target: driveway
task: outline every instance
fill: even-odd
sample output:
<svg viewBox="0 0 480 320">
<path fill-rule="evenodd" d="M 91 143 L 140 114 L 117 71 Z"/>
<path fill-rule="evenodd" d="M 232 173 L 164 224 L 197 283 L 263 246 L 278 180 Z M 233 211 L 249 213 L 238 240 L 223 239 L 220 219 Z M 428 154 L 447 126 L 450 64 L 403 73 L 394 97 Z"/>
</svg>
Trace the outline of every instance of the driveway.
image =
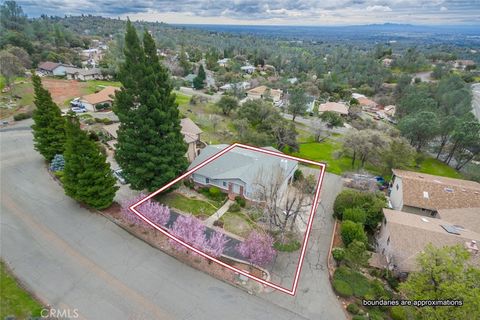
<svg viewBox="0 0 480 320">
<path fill-rule="evenodd" d="M 44 160 L 33 149 L 30 129 L 31 121 L 27 120 L 9 128 L 0 130 L 1 156 L 1 256 L 25 285 L 44 301 L 56 308 L 77 309 L 81 319 L 300 319 L 302 317 L 280 306 L 246 293 L 183 264 L 132 236 L 103 217 L 86 210 L 64 195 L 63 190 L 46 172 Z M 310 308 L 332 308 L 329 301 L 323 301 L 323 294 L 309 301 Z M 309 287 L 304 278 L 300 285 L 301 292 Z M 283 299 L 292 302 L 293 298 L 276 296 L 276 300 Z M 309 261 L 308 264 L 316 265 L 315 261 Z M 295 299 L 302 299 L 303 292 Z M 325 291 L 330 290 L 326 282 Z"/>
<path fill-rule="evenodd" d="M 345 134 L 348 130 L 348 124 L 346 124 L 347 126 L 342 127 L 328 128 L 325 123 L 320 120 L 319 118 L 315 117 L 310 117 L 296 116 L 295 121 L 297 123 L 303 124 L 304 125 L 308 128 L 311 133 L 315 133 L 316 128 L 319 124 L 321 125 L 323 130 L 326 131 L 333 133 L 341 134 Z M 285 113 L 281 113 L 281 114 L 284 118 L 288 120 L 292 120 L 294 117 L 290 114 Z"/>
<path fill-rule="evenodd" d="M 476 84 L 472 84 L 471 89 L 472 87 L 472 111 L 478 120 L 480 121 L 480 83 L 474 83 Z"/>
</svg>

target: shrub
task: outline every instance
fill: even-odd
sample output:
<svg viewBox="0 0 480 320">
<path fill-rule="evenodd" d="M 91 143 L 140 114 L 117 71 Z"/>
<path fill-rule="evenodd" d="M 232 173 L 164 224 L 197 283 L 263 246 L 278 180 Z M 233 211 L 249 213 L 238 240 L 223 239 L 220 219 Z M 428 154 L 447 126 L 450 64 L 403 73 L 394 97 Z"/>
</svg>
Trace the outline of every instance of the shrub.
<svg viewBox="0 0 480 320">
<path fill-rule="evenodd" d="M 30 113 L 19 113 L 15 115 L 14 114 L 13 119 L 16 121 L 20 121 L 26 119 L 31 118 L 32 114 Z"/>
<path fill-rule="evenodd" d="M 186 179 L 188 180 L 184 180 L 184 185 L 189 188 L 192 189 L 194 189 L 194 182 L 192 180 Z"/>
<path fill-rule="evenodd" d="M 213 224 L 213 226 L 216 226 L 222 228 L 224 227 L 224 221 L 220 219 L 216 220 L 215 220 Z"/>
<path fill-rule="evenodd" d="M 353 240 L 357 240 L 366 244 L 367 242 L 367 237 L 364 231 L 364 226 L 360 223 L 356 223 L 352 221 L 347 220 L 342 222 L 341 229 L 341 236 L 345 246 L 348 246 Z"/>
<path fill-rule="evenodd" d="M 332 251 L 332 255 L 335 260 L 339 262 L 343 260 L 345 257 L 345 250 L 342 248 L 334 248 Z"/>
<path fill-rule="evenodd" d="M 352 318 L 352 320 L 365 320 L 367 319 L 363 316 L 359 315 L 354 315 Z"/>
<path fill-rule="evenodd" d="M 381 192 L 373 193 L 347 189 L 341 192 L 337 197 L 334 203 L 334 216 L 342 221 L 346 209 L 356 208 L 360 208 L 364 210 L 366 214 L 365 225 L 373 230 L 383 218 L 383 214 L 382 210 L 386 205 L 385 195 Z"/>
<path fill-rule="evenodd" d="M 239 196 L 236 196 L 235 199 L 236 203 L 242 207 L 245 207 L 246 205 L 246 201 L 243 197 Z"/>
<path fill-rule="evenodd" d="M 407 320 L 407 314 L 405 308 L 404 308 L 400 306 L 394 306 L 390 308 L 390 315 L 393 320 Z"/>
<path fill-rule="evenodd" d="M 348 297 L 352 296 L 353 292 L 353 291 L 350 285 L 346 282 L 342 280 L 336 279 L 334 279 L 333 284 L 333 286 L 335 290 L 340 296 L 344 297 Z"/>
<path fill-rule="evenodd" d="M 50 170 L 53 172 L 59 171 L 63 171 L 64 170 L 65 162 L 64 158 L 62 154 L 56 154 L 52 160 L 50 166 Z"/>
<path fill-rule="evenodd" d="M 283 243 L 279 241 L 275 242 L 273 247 L 278 251 L 287 252 L 292 252 L 297 250 L 300 249 L 301 245 L 301 243 L 297 240 L 293 240 L 285 243 Z"/>
<path fill-rule="evenodd" d="M 358 314 L 358 313 L 360 310 L 359 306 L 355 303 L 350 303 L 347 307 L 347 311 L 351 313 L 352 314 Z"/>
<path fill-rule="evenodd" d="M 299 181 L 303 179 L 304 178 L 303 173 L 300 169 L 296 169 L 294 173 L 293 180 L 295 181 Z"/>
<path fill-rule="evenodd" d="M 359 267 L 363 267 L 368 265 L 368 261 L 371 255 L 366 249 L 366 245 L 362 242 L 357 240 L 353 240 L 348 246 L 345 250 L 344 258 L 346 265 L 354 269 L 358 269 Z"/>
<path fill-rule="evenodd" d="M 364 275 L 347 267 L 343 266 L 336 269 L 334 275 L 334 280 L 340 280 L 345 282 L 349 285 L 352 290 L 352 294 L 357 297 L 365 297 L 371 290 L 370 282 Z"/>
<path fill-rule="evenodd" d="M 343 214 L 343 220 L 349 220 L 355 222 L 362 223 L 360 224 L 365 224 L 366 218 L 366 211 L 359 207 L 356 207 L 352 208 L 346 208 Z"/>
<path fill-rule="evenodd" d="M 240 205 L 237 203 L 233 203 L 230 207 L 228 211 L 233 212 L 239 212 L 241 209 Z"/>
</svg>

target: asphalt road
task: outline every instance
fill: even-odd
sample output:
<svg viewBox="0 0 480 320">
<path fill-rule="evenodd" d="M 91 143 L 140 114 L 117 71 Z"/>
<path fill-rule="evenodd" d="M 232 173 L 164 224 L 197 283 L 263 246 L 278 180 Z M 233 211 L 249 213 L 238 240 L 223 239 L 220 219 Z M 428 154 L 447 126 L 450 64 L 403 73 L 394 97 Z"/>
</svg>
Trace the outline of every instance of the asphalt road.
<svg viewBox="0 0 480 320">
<path fill-rule="evenodd" d="M 132 236 L 100 215 L 89 212 L 64 195 L 62 188 L 47 174 L 44 163 L 38 153 L 33 150 L 31 133 L 28 127 L 32 123 L 28 120 L 0 131 L 1 183 L 1 222 L 0 226 L 1 242 L 1 256 L 25 285 L 44 301 L 56 308 L 78 310 L 81 319 L 284 319 L 298 319 L 302 317 L 279 306 L 244 292 L 183 264 Z"/>
</svg>

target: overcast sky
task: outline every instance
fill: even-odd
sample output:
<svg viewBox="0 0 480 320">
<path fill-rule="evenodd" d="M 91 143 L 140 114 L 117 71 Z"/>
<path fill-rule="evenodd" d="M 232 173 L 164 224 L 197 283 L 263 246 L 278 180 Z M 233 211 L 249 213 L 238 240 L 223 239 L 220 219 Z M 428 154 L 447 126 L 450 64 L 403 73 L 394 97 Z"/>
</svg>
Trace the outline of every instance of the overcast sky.
<svg viewBox="0 0 480 320">
<path fill-rule="evenodd" d="M 50 15 L 70 15 L 89 14 L 124 18 L 128 16 L 133 20 L 161 21 L 169 23 L 219 24 L 286 25 L 352 25 L 390 22 L 395 23 L 424 24 L 480 24 L 480 0 L 282 0 L 278 1 L 256 0 L 126 0 L 16 0 L 29 16 L 38 16 L 43 13 Z"/>
</svg>

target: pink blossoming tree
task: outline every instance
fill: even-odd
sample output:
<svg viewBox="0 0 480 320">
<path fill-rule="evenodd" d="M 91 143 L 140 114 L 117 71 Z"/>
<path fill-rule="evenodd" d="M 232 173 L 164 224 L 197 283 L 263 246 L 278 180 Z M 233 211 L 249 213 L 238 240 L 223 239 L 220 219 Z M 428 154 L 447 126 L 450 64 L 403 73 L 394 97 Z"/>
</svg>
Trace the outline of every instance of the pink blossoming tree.
<svg viewBox="0 0 480 320">
<path fill-rule="evenodd" d="M 205 231 L 207 231 L 205 225 L 198 219 L 193 216 L 187 216 L 179 215 L 170 230 L 172 234 L 179 238 L 193 247 L 211 255 L 214 257 L 219 257 L 223 252 L 228 241 L 227 237 L 222 233 L 216 231 L 211 234 L 209 239 L 207 239 Z M 186 251 L 186 247 L 174 240 L 170 240 L 170 242 L 178 251 Z"/>
<path fill-rule="evenodd" d="M 276 252 L 273 247 L 274 239 L 270 235 L 266 234 L 261 234 L 253 230 L 249 235 L 246 240 L 241 243 L 237 245 L 236 250 L 246 259 L 251 263 L 262 267 L 270 264 L 275 256 Z"/>
<path fill-rule="evenodd" d="M 135 208 L 139 211 L 139 212 L 152 222 L 159 226 L 165 226 L 170 218 L 170 208 L 150 199 Z M 147 196 L 140 194 L 140 195 L 123 203 L 122 206 L 122 213 L 124 217 L 129 223 L 134 224 L 146 223 L 133 212 L 128 208 L 132 205 L 136 203 Z"/>
</svg>

